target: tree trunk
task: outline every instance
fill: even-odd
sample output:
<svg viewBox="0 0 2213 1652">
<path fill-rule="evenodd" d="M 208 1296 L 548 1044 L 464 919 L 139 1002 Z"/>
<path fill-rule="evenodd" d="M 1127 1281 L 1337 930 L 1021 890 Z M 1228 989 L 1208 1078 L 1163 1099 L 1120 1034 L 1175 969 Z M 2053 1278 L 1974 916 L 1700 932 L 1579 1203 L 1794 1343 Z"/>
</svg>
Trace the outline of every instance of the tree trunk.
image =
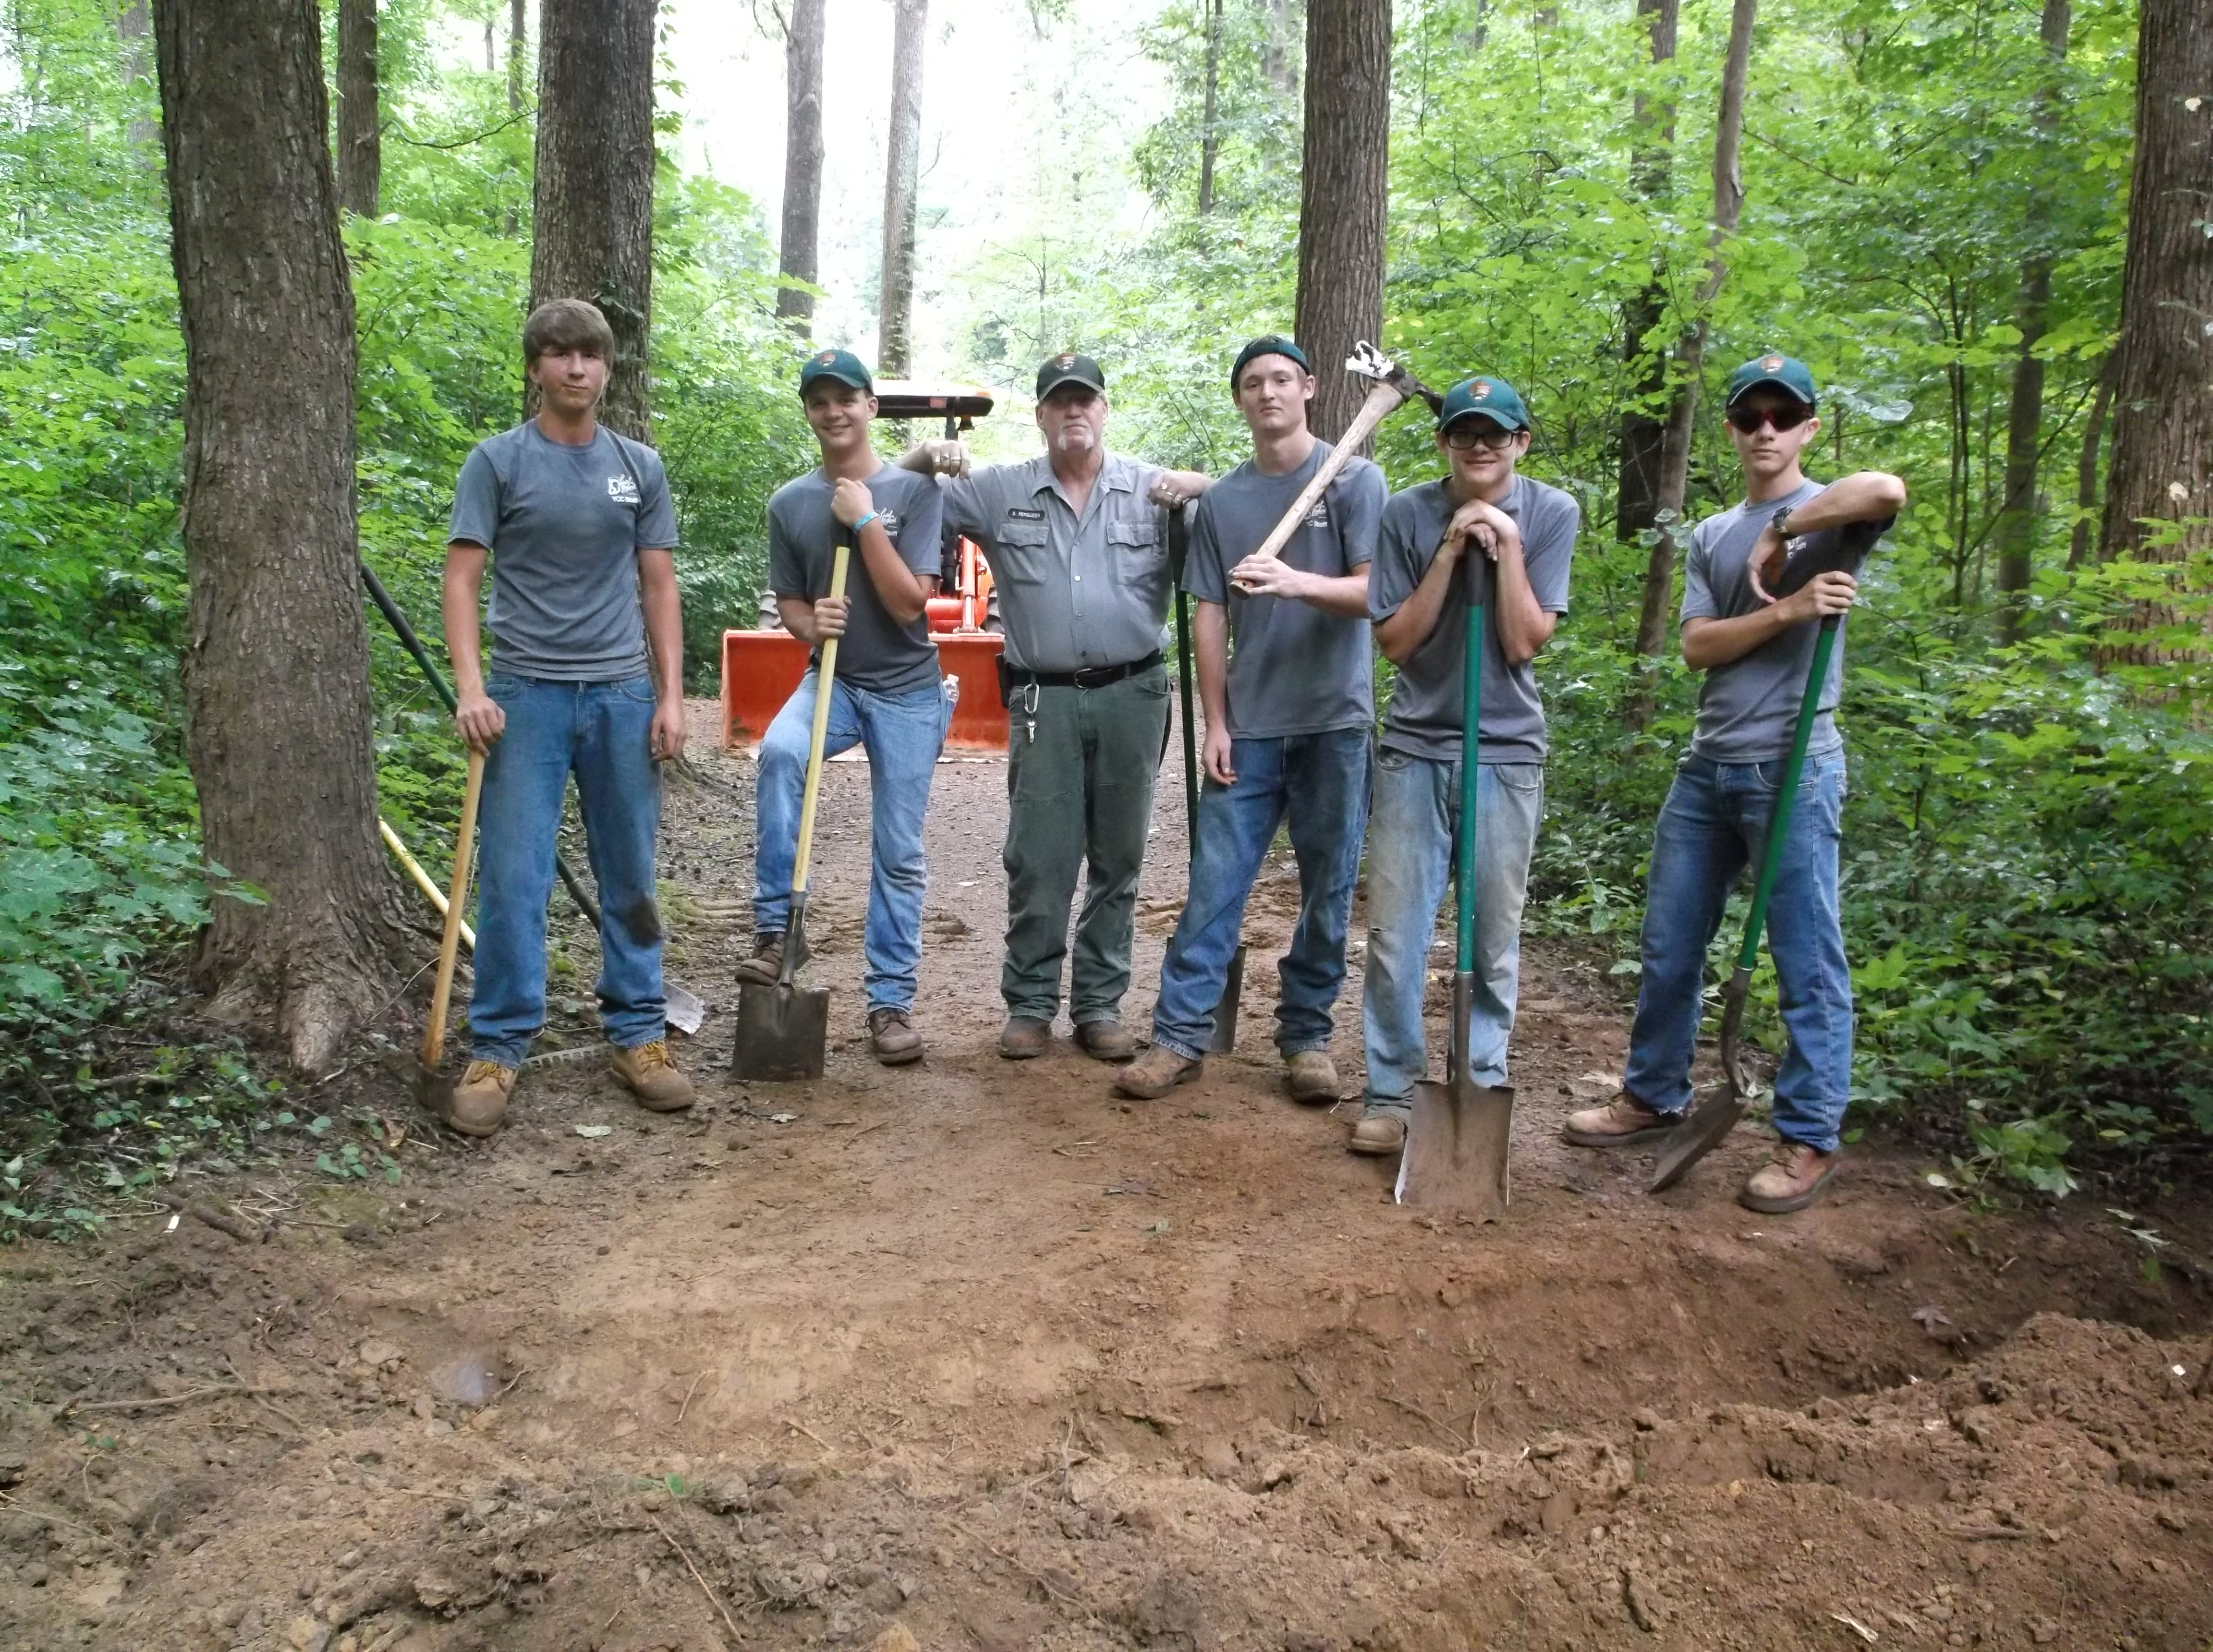
<svg viewBox="0 0 2213 1652">
<path fill-rule="evenodd" d="M 540 91 L 535 155 L 531 300 L 533 306 L 557 297 L 582 297 L 600 306 L 613 329 L 616 351 L 600 417 L 613 430 L 638 440 L 651 442 L 648 349 L 650 308 L 652 214 L 655 156 L 652 128 L 655 0 L 546 0 L 540 16 Z"/>
<path fill-rule="evenodd" d="M 1262 75 L 1285 97 L 1295 94 L 1299 89 L 1300 69 L 1289 49 L 1293 28 L 1292 0 L 1258 0 L 1266 15 L 1266 40 L 1261 56 Z"/>
<path fill-rule="evenodd" d="M 1319 385 L 1309 414 L 1312 429 L 1326 440 L 1334 440 L 1350 422 L 1365 395 L 1364 383 L 1343 371 L 1343 365 L 1357 341 L 1381 342 L 1385 278 L 1392 19 L 1389 0 L 1309 0 L 1307 16 L 1302 185 L 1295 325 L 1296 336 L 1317 369 Z"/>
<path fill-rule="evenodd" d="M 2083 430 L 2077 466 L 2076 517 L 2071 532 L 2067 566 L 2070 571 L 2081 568 L 2088 558 L 2091 548 L 2092 519 L 2098 503 L 2100 449 L 2112 398 L 2117 363 L 2111 355 L 2100 365 Z"/>
<path fill-rule="evenodd" d="M 527 0 L 511 0 L 508 42 L 507 77 L 508 106 L 510 114 L 521 114 L 524 107 L 525 80 L 527 40 Z"/>
<path fill-rule="evenodd" d="M 2048 251 L 2038 247 L 2022 259 L 2015 323 L 2021 336 L 2010 386 L 2003 494 L 1993 537 L 1997 555 L 1997 587 L 2002 597 L 1998 619 L 2000 640 L 2009 643 L 2017 640 L 2023 615 L 2022 596 L 2031 583 L 2038 519 L 2037 485 L 2042 444 L 2041 412 L 2045 376 L 2045 363 L 2035 351 L 2047 323 L 2051 291 L 2051 259 Z M 2070 0 L 2045 0 L 2039 31 L 2044 49 L 2054 67 L 2065 61 L 2071 17 Z M 2041 158 L 2048 158 L 2052 139 L 2051 116 L 2056 89 L 2048 80 L 2038 92 L 2033 123 L 2033 139 Z"/>
<path fill-rule="evenodd" d="M 1205 58 L 1200 163 L 1197 203 L 1197 215 L 1204 218 L 1210 214 L 1214 202 L 1216 168 L 1219 148 L 1218 116 L 1220 58 L 1223 22 L 1222 0 L 1210 0 Z"/>
<path fill-rule="evenodd" d="M 271 1014 L 302 1071 L 326 1070 L 350 1031 L 389 1001 L 391 949 L 400 943 L 393 887 L 376 832 L 367 642 L 359 594 L 355 523 L 354 307 L 341 243 L 315 0 L 156 0 L 155 22 L 177 287 L 187 361 L 181 522 L 188 563 L 191 633 L 184 662 L 187 756 L 196 784 L 205 856 L 263 892 L 265 905 L 220 898 L 198 948 L 194 972 L 223 1015 Z"/>
<path fill-rule="evenodd" d="M 122 77 L 126 86 L 137 86 L 149 79 L 150 67 L 148 53 L 150 24 L 146 0 L 132 0 L 118 16 L 118 30 L 122 44 Z M 156 122 L 141 116 L 132 116 L 126 124 L 126 139 L 135 151 L 150 148 L 158 137 Z"/>
<path fill-rule="evenodd" d="M 928 0 L 893 0 L 895 15 L 892 85 L 881 241 L 877 371 L 887 378 L 905 378 L 911 369 L 912 302 L 923 76 Z"/>
<path fill-rule="evenodd" d="M 1666 292 L 1657 269 L 1651 280 L 1624 308 L 1624 361 L 1635 378 L 1637 403 L 1622 412 L 1619 426 L 1620 458 L 1617 494 L 1616 531 L 1619 542 L 1632 542 L 1655 525 L 1663 421 L 1647 411 L 1665 391 L 1667 363 L 1664 351 L 1654 349 L 1647 340 L 1665 314 Z M 1637 137 L 1631 161 L 1631 187 L 1657 211 L 1663 207 L 1671 189 L 1674 112 L 1672 97 L 1652 98 L 1640 91 L 1634 101 L 1633 126 Z M 1671 62 L 1676 52 L 1679 0 L 1638 0 L 1638 15 L 1647 19 L 1651 60 L 1655 65 Z"/>
<path fill-rule="evenodd" d="M 787 132 L 779 265 L 783 274 L 814 285 L 819 278 L 818 244 L 824 149 L 822 112 L 826 0 L 794 0 L 786 38 Z M 790 287 L 778 290 L 777 311 L 803 339 L 810 334 L 814 303 L 813 295 Z"/>
<path fill-rule="evenodd" d="M 340 205 L 347 211 L 371 219 L 378 214 L 381 179 L 381 143 L 376 0 L 338 0 L 338 64 L 337 176 Z"/>
</svg>

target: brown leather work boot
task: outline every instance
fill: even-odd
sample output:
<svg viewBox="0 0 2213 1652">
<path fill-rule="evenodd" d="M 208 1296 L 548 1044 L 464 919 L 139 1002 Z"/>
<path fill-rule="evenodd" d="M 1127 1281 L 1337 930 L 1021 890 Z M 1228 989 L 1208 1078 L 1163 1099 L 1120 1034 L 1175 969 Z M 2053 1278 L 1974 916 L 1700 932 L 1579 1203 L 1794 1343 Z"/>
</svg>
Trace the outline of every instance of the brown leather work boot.
<svg viewBox="0 0 2213 1652">
<path fill-rule="evenodd" d="M 770 931 L 757 934 L 753 954 L 737 965 L 735 972 L 741 980 L 765 985 L 775 985 L 780 978 L 785 939 L 785 932 Z"/>
<path fill-rule="evenodd" d="M 1136 1099 L 1155 1099 L 1165 1095 L 1178 1084 L 1197 1079 L 1203 1072 L 1203 1060 L 1186 1058 L 1156 1043 L 1119 1070 L 1112 1088 L 1119 1094 Z"/>
<path fill-rule="evenodd" d="M 998 1041 L 998 1052 L 1003 1058 L 1012 1060 L 1031 1059 L 1045 1053 L 1052 1043 L 1052 1022 L 1032 1016 L 1011 1015 L 1005 1023 Z"/>
<path fill-rule="evenodd" d="M 1339 1079 L 1332 1060 L 1325 1050 L 1306 1050 L 1294 1052 L 1286 1058 L 1286 1082 L 1290 1097 L 1295 1101 L 1309 1106 L 1333 1105 L 1340 1100 Z"/>
<path fill-rule="evenodd" d="M 1127 1061 L 1137 1054 L 1137 1039 L 1119 1020 L 1105 1019 L 1079 1025 L 1075 1029 L 1076 1043 L 1095 1059 L 1113 1063 Z"/>
<path fill-rule="evenodd" d="M 872 1052 L 880 1064 L 889 1066 L 905 1064 L 919 1059 L 925 1052 L 922 1037 L 911 1026 L 910 1013 L 905 1009 L 886 1006 L 869 1010 L 867 1019 Z"/>
<path fill-rule="evenodd" d="M 506 1121 L 509 1101 L 516 1081 L 517 1070 L 487 1060 L 471 1060 L 460 1083 L 444 1095 L 437 1114 L 447 1125 L 462 1135 L 480 1138 L 492 1137 Z"/>
<path fill-rule="evenodd" d="M 1377 1111 L 1367 1113 L 1357 1122 L 1348 1141 L 1348 1150 L 1356 1154 L 1376 1156 L 1396 1155 L 1404 1150 L 1407 1131 L 1406 1118 L 1394 1112 Z"/>
<path fill-rule="evenodd" d="M 666 1039 L 658 1039 L 629 1049 L 615 1049 L 610 1068 L 619 1082 L 630 1089 L 641 1106 L 650 1111 L 667 1113 L 683 1110 L 692 1106 L 696 1097 L 692 1082 L 676 1068 L 670 1058 Z"/>
<path fill-rule="evenodd" d="M 1765 1214 L 1785 1214 L 1805 1209 L 1822 1196 L 1839 1164 L 1840 1153 L 1822 1154 L 1808 1146 L 1785 1141 L 1778 1144 L 1767 1163 L 1753 1173 L 1739 1194 L 1739 1203 L 1747 1208 Z"/>
<path fill-rule="evenodd" d="M 1681 1120 L 1680 1115 L 1663 1113 L 1649 1108 L 1625 1089 L 1602 1106 L 1581 1109 L 1570 1114 L 1562 1127 L 1563 1140 L 1580 1147 L 1606 1149 L 1625 1147 L 1658 1141 L 1671 1134 Z"/>
</svg>

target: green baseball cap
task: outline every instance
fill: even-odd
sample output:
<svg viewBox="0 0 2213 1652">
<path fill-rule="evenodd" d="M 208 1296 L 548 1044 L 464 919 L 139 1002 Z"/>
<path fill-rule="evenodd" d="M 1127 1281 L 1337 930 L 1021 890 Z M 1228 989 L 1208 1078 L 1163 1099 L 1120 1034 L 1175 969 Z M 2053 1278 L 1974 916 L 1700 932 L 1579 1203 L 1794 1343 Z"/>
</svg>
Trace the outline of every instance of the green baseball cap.
<svg viewBox="0 0 2213 1652">
<path fill-rule="evenodd" d="M 1293 339 L 1279 334 L 1268 334 L 1254 338 L 1243 348 L 1235 359 L 1230 377 L 1233 391 L 1237 386 L 1244 367 L 1260 357 L 1270 355 L 1280 355 L 1292 361 L 1303 371 L 1311 374 L 1312 369 L 1307 355 Z"/>
<path fill-rule="evenodd" d="M 842 350 L 824 350 L 809 356 L 802 369 L 798 385 L 802 396 L 812 383 L 824 378 L 832 379 L 867 393 L 874 394 L 873 379 L 869 369 L 853 353 Z"/>
<path fill-rule="evenodd" d="M 1049 358 L 1038 370 L 1035 385 L 1035 399 L 1041 402 L 1055 389 L 1066 383 L 1080 382 L 1103 394 L 1106 391 L 1103 374 L 1095 360 L 1085 355 L 1064 352 Z"/>
<path fill-rule="evenodd" d="M 1530 429 L 1530 418 L 1521 396 L 1511 385 L 1498 378 L 1478 375 L 1456 383 L 1444 395 L 1436 421 L 1436 429 L 1441 432 L 1464 418 L 1480 415 L 1512 431 Z"/>
<path fill-rule="evenodd" d="M 1730 375 L 1724 407 L 1733 406 L 1742 395 L 1760 386 L 1771 386 L 1784 391 L 1810 408 L 1818 405 L 1813 374 L 1803 363 L 1777 353 L 1769 352 L 1741 365 Z"/>
</svg>

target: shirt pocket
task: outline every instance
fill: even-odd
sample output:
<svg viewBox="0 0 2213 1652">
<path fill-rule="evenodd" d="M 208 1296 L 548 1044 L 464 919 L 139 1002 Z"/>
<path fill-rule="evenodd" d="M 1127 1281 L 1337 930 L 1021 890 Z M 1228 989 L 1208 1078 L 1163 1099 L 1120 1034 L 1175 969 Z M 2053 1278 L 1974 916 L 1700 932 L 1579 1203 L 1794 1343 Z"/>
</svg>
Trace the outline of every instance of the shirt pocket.
<svg viewBox="0 0 2213 1652">
<path fill-rule="evenodd" d="M 1165 603 L 1167 579 L 1167 550 L 1163 536 L 1150 510 L 1143 515 L 1111 519 L 1106 527 L 1106 539 L 1111 574 L 1117 584 L 1137 594 L 1149 604 Z"/>
<path fill-rule="evenodd" d="M 1051 549 L 1049 526 L 1042 522 L 1003 522 L 994 533 L 985 558 L 995 582 L 1033 587 L 1042 583 L 1047 576 Z"/>
</svg>

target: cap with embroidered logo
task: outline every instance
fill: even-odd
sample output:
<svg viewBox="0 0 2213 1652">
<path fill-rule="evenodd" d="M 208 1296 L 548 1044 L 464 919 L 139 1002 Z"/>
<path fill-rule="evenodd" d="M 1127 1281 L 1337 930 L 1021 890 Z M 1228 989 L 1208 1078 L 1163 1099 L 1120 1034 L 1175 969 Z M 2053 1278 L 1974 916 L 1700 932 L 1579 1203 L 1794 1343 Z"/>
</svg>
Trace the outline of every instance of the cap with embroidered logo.
<svg viewBox="0 0 2213 1652">
<path fill-rule="evenodd" d="M 1055 389 L 1066 383 L 1082 383 L 1101 393 L 1106 391 L 1103 374 L 1096 361 L 1086 355 L 1064 352 L 1051 357 L 1040 366 L 1036 377 L 1035 398 L 1041 402 Z"/>
<path fill-rule="evenodd" d="M 1734 406 L 1740 398 L 1753 389 L 1766 385 L 1781 389 L 1810 408 L 1817 405 L 1814 381 L 1809 369 L 1801 362 L 1776 352 L 1768 352 L 1741 366 L 1730 375 L 1724 407 Z"/>
<path fill-rule="evenodd" d="M 1267 334 L 1255 338 L 1244 346 L 1235 359 L 1229 379 L 1234 391 L 1237 387 L 1244 369 L 1255 359 L 1270 355 L 1279 355 L 1295 363 L 1302 372 L 1311 374 L 1312 369 L 1307 355 L 1294 340 L 1283 335 Z"/>
<path fill-rule="evenodd" d="M 1478 416 L 1488 418 L 1508 430 L 1528 430 L 1531 423 L 1523 400 L 1512 386 L 1502 379 L 1478 375 L 1453 386 L 1443 396 L 1436 426 L 1440 433 L 1463 418 Z"/>
<path fill-rule="evenodd" d="M 823 378 L 831 378 L 867 393 L 873 393 L 873 381 L 869 370 L 856 356 L 847 351 L 832 349 L 817 351 L 809 357 L 802 368 L 798 387 L 802 396 L 811 384 Z"/>
</svg>

